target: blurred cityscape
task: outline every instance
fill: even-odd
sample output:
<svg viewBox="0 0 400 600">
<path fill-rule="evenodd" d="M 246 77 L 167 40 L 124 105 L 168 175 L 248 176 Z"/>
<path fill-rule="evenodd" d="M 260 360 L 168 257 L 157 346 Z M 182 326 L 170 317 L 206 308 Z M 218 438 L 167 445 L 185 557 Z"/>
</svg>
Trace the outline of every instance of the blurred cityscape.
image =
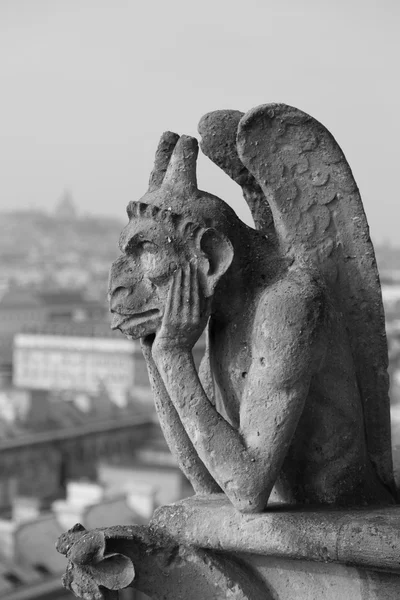
<svg viewBox="0 0 400 600">
<path fill-rule="evenodd" d="M 111 331 L 106 297 L 108 273 L 111 262 L 119 253 L 117 243 L 123 223 L 109 218 L 79 216 L 70 194 L 66 191 L 52 214 L 36 210 L 2 213 L 0 224 L 0 598 L 7 600 L 72 598 L 72 594 L 61 588 L 61 577 L 66 565 L 65 558 L 56 552 L 54 544 L 60 534 L 78 522 L 89 528 L 148 522 L 155 508 L 193 493 L 190 485 L 179 471 L 165 443 L 155 415 L 146 369 L 139 343 L 127 340 L 120 332 Z M 145 597 L 128 589 L 121 594 L 122 600 Z M 196 356 L 197 361 L 202 352 L 200 343 Z"/>
<path fill-rule="evenodd" d="M 55 552 L 54 542 L 62 532 L 79 522 L 88 528 L 147 522 L 158 505 L 172 502 L 192 493 L 190 486 L 178 469 L 166 446 L 155 415 L 145 365 L 139 345 L 110 330 L 106 296 L 108 272 L 111 262 L 118 254 L 117 240 L 124 223 L 108 218 L 80 215 L 69 192 L 65 192 L 52 213 L 30 210 L 2 213 L 0 224 L 0 597 L 5 600 L 72 598 L 71 594 L 61 588 L 60 580 L 66 560 Z M 384 245 L 376 247 L 386 313 L 390 366 L 393 443 L 397 479 L 400 460 L 400 249 Z M 122 600 L 145 597 L 126 589 L 121 595 Z M 196 362 L 200 359 L 203 347 L 201 343 L 196 349 Z"/>
</svg>

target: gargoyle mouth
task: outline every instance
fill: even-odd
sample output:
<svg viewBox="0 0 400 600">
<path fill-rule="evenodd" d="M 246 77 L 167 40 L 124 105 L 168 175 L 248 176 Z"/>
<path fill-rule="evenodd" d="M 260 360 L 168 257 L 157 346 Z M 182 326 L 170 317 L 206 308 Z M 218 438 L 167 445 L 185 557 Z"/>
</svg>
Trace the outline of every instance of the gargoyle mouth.
<svg viewBox="0 0 400 600">
<path fill-rule="evenodd" d="M 115 330 L 122 327 L 127 328 L 131 326 L 139 325 L 149 319 L 154 317 L 159 314 L 160 311 L 157 309 L 151 309 L 146 311 L 138 313 L 127 313 L 123 314 L 115 312 L 113 314 L 111 324 L 111 329 Z"/>
</svg>

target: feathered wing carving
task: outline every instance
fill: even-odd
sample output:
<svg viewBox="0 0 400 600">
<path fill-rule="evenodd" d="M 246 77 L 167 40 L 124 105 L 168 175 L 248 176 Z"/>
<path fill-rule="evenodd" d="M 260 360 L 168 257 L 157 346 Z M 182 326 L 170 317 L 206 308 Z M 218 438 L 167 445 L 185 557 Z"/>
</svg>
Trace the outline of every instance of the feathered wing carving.
<svg viewBox="0 0 400 600">
<path fill-rule="evenodd" d="M 235 179 L 240 162 L 249 171 L 247 181 L 256 183 L 258 192 L 256 205 L 248 204 L 255 213 L 256 228 L 266 214 L 267 222 L 265 231 L 274 227 L 277 240 L 283 254 L 295 260 L 306 261 L 316 265 L 335 296 L 347 325 L 363 406 L 366 436 L 369 455 L 381 480 L 395 493 L 391 446 L 389 388 L 387 369 L 388 358 L 381 290 L 374 252 L 360 195 L 350 168 L 341 149 L 326 128 L 310 116 L 295 108 L 282 104 L 268 104 L 256 108 L 236 119 L 237 135 L 237 152 L 234 167 L 227 167 L 228 155 L 232 153 L 232 132 L 228 130 L 226 146 L 219 141 L 219 154 L 225 155 L 225 164 L 212 148 L 205 123 L 212 124 L 211 133 L 217 128 L 218 114 L 226 115 L 235 111 L 219 111 L 203 118 L 199 130 L 203 138 L 202 149 L 207 146 L 205 153 Z M 226 117 L 222 121 L 222 131 L 227 130 Z"/>
<path fill-rule="evenodd" d="M 198 126 L 198 130 L 201 136 L 200 146 L 203 153 L 208 157 L 237 183 L 242 187 L 243 195 L 252 213 L 256 228 L 270 237 L 275 237 L 275 232 L 271 210 L 261 188 L 254 177 L 243 164 L 239 158 L 236 145 L 237 132 L 239 123 L 244 115 L 242 112 L 233 110 L 221 110 L 209 113 L 202 117 Z"/>
</svg>

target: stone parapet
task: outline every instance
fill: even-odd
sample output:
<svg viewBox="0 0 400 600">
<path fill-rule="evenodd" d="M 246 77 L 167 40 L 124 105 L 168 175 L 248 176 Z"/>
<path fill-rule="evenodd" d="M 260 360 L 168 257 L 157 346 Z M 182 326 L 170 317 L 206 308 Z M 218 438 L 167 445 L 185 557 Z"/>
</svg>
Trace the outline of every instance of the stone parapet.
<svg viewBox="0 0 400 600">
<path fill-rule="evenodd" d="M 187 598 L 187 591 L 191 590 L 191 599 L 222 598 L 253 600 L 335 600 L 339 598 L 357 600 L 393 600 L 400 597 L 400 506 L 355 509 L 291 507 L 277 504 L 260 514 L 244 515 L 235 510 L 223 495 L 194 497 L 157 509 L 149 527 L 116 527 L 88 532 L 80 528 L 64 535 L 59 548 L 70 560 L 65 584 L 79 595 L 103 587 L 115 590 L 129 585 L 156 597 L 163 590 L 163 599 Z M 115 567 L 105 575 L 104 561 L 115 561 Z M 92 582 L 89 587 L 85 582 L 89 573 Z"/>
<path fill-rule="evenodd" d="M 265 512 L 258 514 L 240 514 L 222 494 L 205 497 L 193 497 L 171 505 L 160 507 L 153 516 L 152 525 L 178 539 L 185 544 L 224 552 L 249 553 L 291 559 L 324 562 L 335 562 L 358 567 L 392 571 L 400 573 L 400 506 L 352 509 L 309 508 L 298 506 L 273 505 Z"/>
<path fill-rule="evenodd" d="M 252 515 L 241 514 L 221 495 L 207 497 L 194 497 L 175 504 L 159 508 L 153 518 L 151 526 L 178 540 L 184 545 L 195 546 L 239 559 L 262 580 L 265 587 L 265 598 L 276 600 L 336 600 L 340 598 L 351 598 L 355 600 L 387 600 L 400 597 L 400 506 L 352 509 L 298 507 L 273 505 L 264 513 Z"/>
</svg>

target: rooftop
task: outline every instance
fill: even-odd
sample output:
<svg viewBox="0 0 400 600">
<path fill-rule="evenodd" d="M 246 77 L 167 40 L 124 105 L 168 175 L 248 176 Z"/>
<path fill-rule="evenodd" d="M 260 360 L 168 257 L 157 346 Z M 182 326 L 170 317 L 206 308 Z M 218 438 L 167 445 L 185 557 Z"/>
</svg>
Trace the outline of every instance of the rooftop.
<svg viewBox="0 0 400 600">
<path fill-rule="evenodd" d="M 55 321 L 42 324 L 37 324 L 27 325 L 21 328 L 21 333 L 28 334 L 64 336 L 83 337 L 102 337 L 119 339 L 123 340 L 127 339 L 119 331 L 111 330 L 110 323 L 102 321 L 87 320 L 83 321 L 77 321 L 59 322 Z"/>
<path fill-rule="evenodd" d="M 100 303 L 86 297 L 85 291 L 79 289 L 73 290 L 67 289 L 53 288 L 42 290 L 33 290 L 29 287 L 23 287 L 15 286 L 6 291 L 0 300 L 0 309 L 5 308 L 27 308 L 42 307 L 47 308 L 66 305 L 71 306 L 86 306 Z"/>
<path fill-rule="evenodd" d="M 75 492 L 74 497 L 68 493 L 66 500 L 54 503 L 52 512 L 35 516 L 20 522 L 3 520 L 0 524 L 4 529 L 3 537 L 7 537 L 9 542 L 8 551 L 2 552 L 0 547 L 0 597 L 5 600 L 23 600 L 47 598 L 54 600 L 59 597 L 72 598 L 71 594 L 61 588 L 61 576 L 67 565 L 65 557 L 57 552 L 55 548 L 56 541 L 65 529 L 64 519 L 72 519 L 74 525 L 78 520 L 88 529 L 99 527 L 103 528 L 116 523 L 121 525 L 146 524 L 150 515 L 144 517 L 141 498 L 134 493 L 124 492 L 117 495 L 106 490 L 97 498 L 89 499 L 84 489 L 93 485 L 78 482 L 71 485 Z"/>
</svg>

